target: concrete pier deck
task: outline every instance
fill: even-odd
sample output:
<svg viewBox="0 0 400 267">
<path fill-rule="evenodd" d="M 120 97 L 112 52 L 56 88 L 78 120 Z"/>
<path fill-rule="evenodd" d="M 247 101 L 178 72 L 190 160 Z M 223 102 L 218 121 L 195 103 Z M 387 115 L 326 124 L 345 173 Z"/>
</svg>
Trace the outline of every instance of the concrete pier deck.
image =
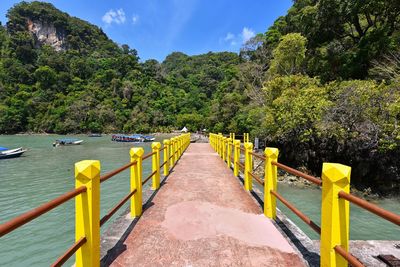
<svg viewBox="0 0 400 267">
<path fill-rule="evenodd" d="M 123 244 L 125 248 L 111 264 L 111 266 L 292 266 L 304 266 L 303 261 L 270 220 L 263 215 L 261 210 L 249 193 L 244 190 L 238 180 L 208 144 L 199 144 L 195 143 L 190 145 L 164 184 L 152 200 L 152 204 L 143 214 Z"/>
</svg>

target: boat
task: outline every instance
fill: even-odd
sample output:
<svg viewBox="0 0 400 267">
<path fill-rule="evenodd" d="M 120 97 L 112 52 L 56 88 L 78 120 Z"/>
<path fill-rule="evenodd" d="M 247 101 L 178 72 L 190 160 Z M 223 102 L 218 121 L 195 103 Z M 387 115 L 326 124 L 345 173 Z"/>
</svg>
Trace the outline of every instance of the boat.
<svg viewBox="0 0 400 267">
<path fill-rule="evenodd" d="M 2 147 L 1 148 L 0 155 L 0 159 L 6 159 L 20 157 L 23 153 L 27 151 L 27 150 L 22 148 L 22 147 L 14 149 L 9 149 Z"/>
<path fill-rule="evenodd" d="M 60 145 L 64 146 L 73 145 L 79 145 L 84 141 L 82 140 L 81 140 L 73 138 L 66 138 L 64 139 L 57 139 L 53 144 L 54 147 L 60 146 Z"/>
<path fill-rule="evenodd" d="M 114 134 L 111 139 L 112 141 L 121 142 L 150 142 L 155 140 L 156 139 L 152 136 L 147 136 L 139 134 L 126 135 L 120 134 Z"/>
<path fill-rule="evenodd" d="M 18 152 L 23 150 L 23 148 L 21 147 L 13 149 L 3 148 L 0 152 L 0 153 L 7 154 Z"/>
<path fill-rule="evenodd" d="M 143 136 L 144 140 L 144 142 L 151 142 L 155 140 L 155 137 L 153 136 Z"/>
<path fill-rule="evenodd" d="M 102 134 L 100 133 L 91 133 L 87 136 L 90 137 L 102 137 Z"/>
</svg>

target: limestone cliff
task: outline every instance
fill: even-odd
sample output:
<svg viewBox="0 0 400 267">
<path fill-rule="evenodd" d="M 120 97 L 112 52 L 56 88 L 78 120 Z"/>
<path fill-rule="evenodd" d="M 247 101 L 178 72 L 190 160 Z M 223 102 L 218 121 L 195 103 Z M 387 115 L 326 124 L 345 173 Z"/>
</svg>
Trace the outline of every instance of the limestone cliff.
<svg viewBox="0 0 400 267">
<path fill-rule="evenodd" d="M 66 49 L 65 35 L 64 31 L 56 28 L 53 24 L 37 20 L 33 21 L 29 19 L 27 23 L 28 23 L 28 29 L 30 33 L 34 36 L 36 46 L 49 45 L 53 47 L 57 51 L 61 51 Z"/>
</svg>

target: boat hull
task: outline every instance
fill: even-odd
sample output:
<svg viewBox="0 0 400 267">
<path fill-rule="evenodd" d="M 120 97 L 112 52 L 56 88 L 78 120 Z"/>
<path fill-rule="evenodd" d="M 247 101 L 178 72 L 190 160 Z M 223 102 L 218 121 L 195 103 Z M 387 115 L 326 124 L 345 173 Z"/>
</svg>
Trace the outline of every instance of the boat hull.
<svg viewBox="0 0 400 267">
<path fill-rule="evenodd" d="M 22 149 L 20 150 L 15 152 L 9 153 L 0 153 L 0 159 L 7 159 L 20 157 L 25 151 L 26 153 L 26 150 L 22 150 Z"/>
</svg>

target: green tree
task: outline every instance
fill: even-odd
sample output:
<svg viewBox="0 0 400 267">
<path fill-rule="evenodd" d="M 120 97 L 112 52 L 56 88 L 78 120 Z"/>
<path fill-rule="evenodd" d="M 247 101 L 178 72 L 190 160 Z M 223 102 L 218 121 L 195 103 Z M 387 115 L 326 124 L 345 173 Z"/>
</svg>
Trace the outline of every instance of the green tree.
<svg viewBox="0 0 400 267">
<path fill-rule="evenodd" d="M 268 72 L 271 77 L 279 75 L 289 75 L 299 73 L 301 73 L 303 68 L 303 63 L 305 58 L 307 39 L 299 33 L 291 33 L 282 37 L 277 47 L 273 51 L 273 58 Z"/>
</svg>

